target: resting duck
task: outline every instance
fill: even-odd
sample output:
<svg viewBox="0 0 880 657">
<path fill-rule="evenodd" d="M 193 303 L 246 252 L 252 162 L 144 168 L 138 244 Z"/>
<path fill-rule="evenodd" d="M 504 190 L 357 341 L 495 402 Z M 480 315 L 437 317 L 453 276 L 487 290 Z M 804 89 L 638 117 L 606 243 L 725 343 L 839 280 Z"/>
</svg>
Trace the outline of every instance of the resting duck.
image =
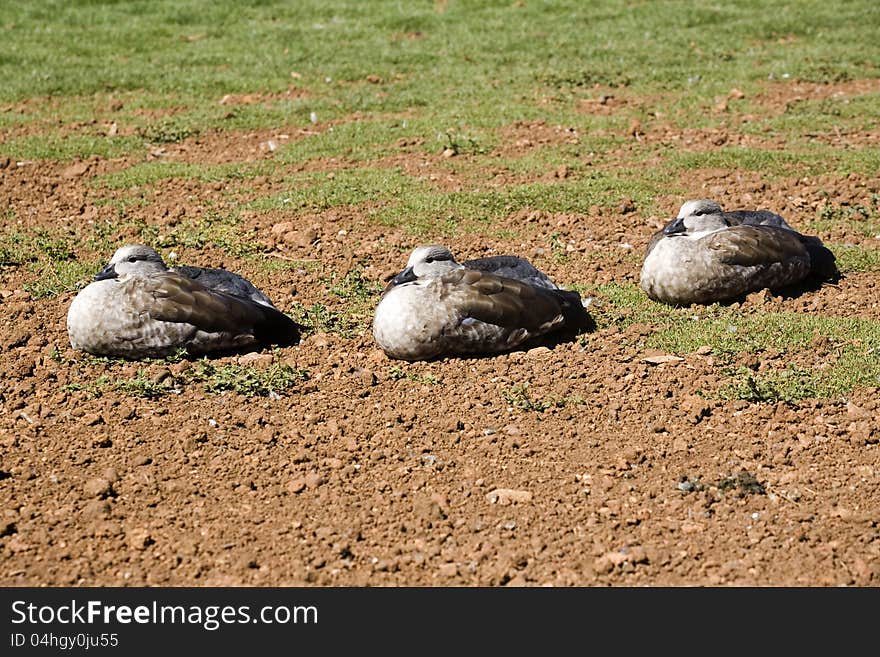
<svg viewBox="0 0 880 657">
<path fill-rule="evenodd" d="M 405 269 L 392 279 L 383 293 L 375 312 L 373 324 L 373 338 L 388 356 L 409 361 L 426 360 L 443 355 L 494 353 L 514 348 L 529 339 L 566 328 L 583 329 L 589 324 L 589 319 L 577 292 L 561 289 L 526 260 L 510 256 L 501 256 L 458 263 L 445 245 L 421 246 L 412 252 Z"/>
<path fill-rule="evenodd" d="M 716 202 L 708 199 L 690 200 L 682 205 L 677 217 L 654 235 L 649 243 L 640 278 L 640 286 L 651 299 L 675 305 L 704 304 L 730 300 L 764 288 L 775 290 L 799 283 L 809 278 L 828 280 L 838 275 L 834 256 L 817 237 L 801 235 L 780 216 L 768 211 L 742 211 L 724 212 Z"/>
<path fill-rule="evenodd" d="M 184 348 L 192 355 L 252 348 L 272 344 L 290 344 L 298 338 L 300 326 L 276 308 L 267 297 L 242 276 L 220 269 L 189 267 L 168 270 L 155 249 L 141 245 L 130 245 L 118 249 L 106 267 L 74 298 L 67 315 L 68 335 L 73 348 L 94 354 L 133 358 L 164 357 Z"/>
</svg>

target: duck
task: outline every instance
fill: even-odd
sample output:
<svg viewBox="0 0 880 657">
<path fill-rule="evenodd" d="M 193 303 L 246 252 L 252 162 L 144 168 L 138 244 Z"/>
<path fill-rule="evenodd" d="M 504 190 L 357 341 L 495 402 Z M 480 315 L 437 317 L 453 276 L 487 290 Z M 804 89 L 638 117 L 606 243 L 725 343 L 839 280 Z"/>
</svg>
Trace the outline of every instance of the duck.
<svg viewBox="0 0 880 657">
<path fill-rule="evenodd" d="M 440 245 L 419 246 L 412 252 L 404 269 L 389 281 L 374 312 L 372 331 L 376 343 L 391 358 L 409 361 L 427 360 L 445 356 L 491 354 L 512 349 L 531 339 L 568 328 L 579 331 L 589 327 L 589 317 L 578 292 L 562 289 L 525 259 L 512 256 L 497 256 L 458 263 L 447 246 Z"/>
<path fill-rule="evenodd" d="M 708 304 L 729 301 L 762 289 L 779 290 L 814 279 L 819 281 L 832 280 L 838 276 L 834 254 L 815 236 L 803 235 L 788 224 L 783 217 L 768 210 L 739 210 L 726 212 L 712 199 L 692 199 L 682 205 L 677 216 L 653 235 L 647 248 L 640 275 L 640 287 L 651 299 L 672 305 Z"/>
<path fill-rule="evenodd" d="M 248 350 L 274 344 L 281 345 L 292 344 L 299 338 L 301 327 L 292 319 L 276 308 L 268 298 L 249 281 L 238 274 L 221 269 L 194 267 L 168 268 L 155 250 L 145 245 L 134 244 L 118 248 L 107 265 L 73 299 L 67 313 L 68 336 L 73 349 L 97 355 L 133 359 L 166 357 L 183 350 L 192 355 Z"/>
</svg>

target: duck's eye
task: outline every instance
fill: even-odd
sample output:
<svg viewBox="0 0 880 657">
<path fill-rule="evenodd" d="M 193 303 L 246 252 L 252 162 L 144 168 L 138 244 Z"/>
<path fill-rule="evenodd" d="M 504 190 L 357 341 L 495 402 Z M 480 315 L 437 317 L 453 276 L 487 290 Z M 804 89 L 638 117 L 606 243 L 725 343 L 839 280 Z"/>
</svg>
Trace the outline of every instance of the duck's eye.
<svg viewBox="0 0 880 657">
<path fill-rule="evenodd" d="M 137 257 L 135 256 L 130 256 L 127 258 L 128 262 L 129 262 L 133 263 L 137 261 Z"/>
<path fill-rule="evenodd" d="M 433 263 L 435 260 L 435 258 L 433 257 L 427 257 L 425 260 L 426 263 Z"/>
</svg>

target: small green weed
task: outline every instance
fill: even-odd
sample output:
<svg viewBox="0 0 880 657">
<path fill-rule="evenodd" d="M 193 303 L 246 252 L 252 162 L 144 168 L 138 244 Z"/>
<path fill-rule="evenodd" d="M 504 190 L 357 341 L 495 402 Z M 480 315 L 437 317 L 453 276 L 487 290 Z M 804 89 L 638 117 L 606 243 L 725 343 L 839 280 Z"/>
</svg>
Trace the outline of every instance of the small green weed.
<svg viewBox="0 0 880 657">
<path fill-rule="evenodd" d="M 278 396 L 308 379 L 308 371 L 294 368 L 285 363 L 275 363 L 264 369 L 260 369 L 234 364 L 216 365 L 205 358 L 196 362 L 192 368 L 186 371 L 185 376 L 189 382 L 202 383 L 206 391 L 214 393 L 232 391 L 247 397 L 260 396 Z"/>
</svg>

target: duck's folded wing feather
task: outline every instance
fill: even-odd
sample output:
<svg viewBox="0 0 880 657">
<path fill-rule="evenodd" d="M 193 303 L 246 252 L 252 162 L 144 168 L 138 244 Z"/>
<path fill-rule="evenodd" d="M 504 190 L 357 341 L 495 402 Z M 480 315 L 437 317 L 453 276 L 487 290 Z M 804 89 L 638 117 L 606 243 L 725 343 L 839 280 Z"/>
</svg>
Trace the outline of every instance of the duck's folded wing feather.
<svg viewBox="0 0 880 657">
<path fill-rule="evenodd" d="M 714 233 L 706 237 L 708 247 L 719 254 L 720 260 L 726 264 L 744 266 L 756 266 L 776 262 L 782 262 L 795 258 L 808 258 L 807 252 L 797 233 L 783 228 L 763 225 L 740 225 Z"/>
<path fill-rule="evenodd" d="M 783 217 L 769 210 L 736 210 L 723 213 L 725 218 L 731 226 L 748 225 L 764 225 L 793 230 Z"/>
<path fill-rule="evenodd" d="M 205 332 L 228 332 L 233 333 L 250 329 L 264 318 L 264 312 L 260 306 L 249 300 L 210 290 L 188 277 L 172 272 L 166 272 L 161 274 L 142 279 L 140 287 L 143 298 L 143 306 L 152 318 L 163 321 L 190 324 Z"/>
<path fill-rule="evenodd" d="M 274 307 L 271 301 L 257 288 L 250 281 L 235 273 L 222 269 L 191 266 L 179 266 L 171 270 L 197 282 L 208 289 L 250 299 L 257 302 Z"/>
<path fill-rule="evenodd" d="M 461 305 L 468 317 L 484 322 L 507 328 L 522 328 L 532 331 L 563 322 L 563 301 L 548 291 L 514 279 L 504 278 L 473 270 L 461 269 L 443 276 L 444 287 L 457 296 L 457 301 Z"/>
<path fill-rule="evenodd" d="M 463 265 L 467 268 L 502 277 L 510 278 L 525 282 L 535 286 L 550 289 L 558 289 L 558 287 L 548 276 L 538 269 L 527 260 L 516 256 L 508 256 L 504 255 L 480 258 L 464 262 Z"/>
</svg>

